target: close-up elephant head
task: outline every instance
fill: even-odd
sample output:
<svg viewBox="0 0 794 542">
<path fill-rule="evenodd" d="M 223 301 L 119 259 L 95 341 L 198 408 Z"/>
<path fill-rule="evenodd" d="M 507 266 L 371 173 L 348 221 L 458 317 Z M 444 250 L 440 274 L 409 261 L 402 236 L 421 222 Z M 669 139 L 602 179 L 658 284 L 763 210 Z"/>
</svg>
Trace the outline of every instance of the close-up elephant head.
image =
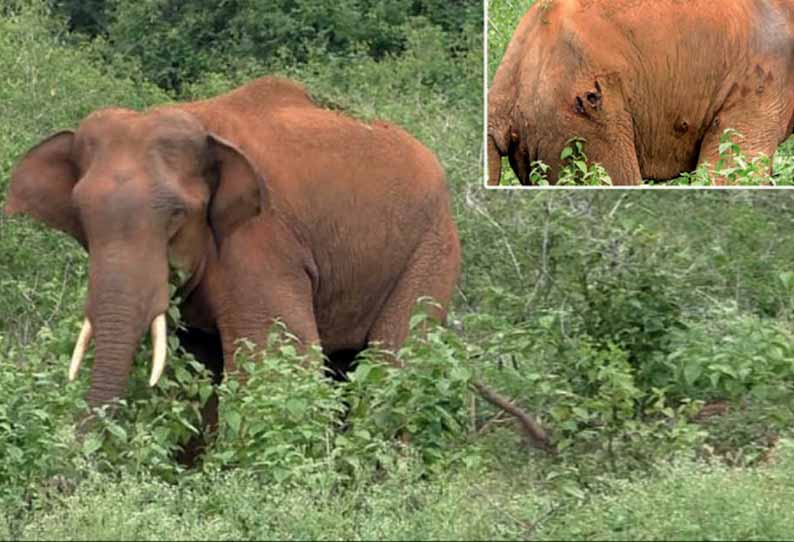
<svg viewBox="0 0 794 542">
<path fill-rule="evenodd" d="M 175 268 L 184 279 L 180 293 L 185 298 L 201 277 L 207 256 L 240 224 L 258 214 L 268 200 L 258 172 L 239 148 L 206 131 L 199 121 L 187 112 L 171 109 L 143 114 L 121 109 L 103 109 L 88 116 L 75 131 L 62 131 L 50 136 L 27 152 L 13 170 L 5 213 L 10 214 L 25 213 L 74 237 L 89 252 L 89 279 L 84 322 L 70 363 L 69 378 L 75 379 L 86 350 L 93 338 L 96 354 L 87 403 L 96 407 L 124 394 L 134 355 L 147 329 L 151 330 L 153 353 L 150 385 L 155 385 L 163 372 L 166 354 L 166 314 L 169 302 L 169 266 Z"/>
</svg>

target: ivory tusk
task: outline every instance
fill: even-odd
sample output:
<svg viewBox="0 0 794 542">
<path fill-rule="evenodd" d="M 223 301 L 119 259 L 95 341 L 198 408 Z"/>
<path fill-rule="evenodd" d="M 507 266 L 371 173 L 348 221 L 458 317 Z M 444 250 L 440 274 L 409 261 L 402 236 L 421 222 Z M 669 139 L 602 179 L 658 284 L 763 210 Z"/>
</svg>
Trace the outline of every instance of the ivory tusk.
<svg viewBox="0 0 794 542">
<path fill-rule="evenodd" d="M 84 322 L 73 351 L 69 368 L 68 377 L 69 381 L 74 381 L 77 375 L 86 350 L 92 337 L 92 327 L 88 318 L 85 318 Z"/>
<path fill-rule="evenodd" d="M 149 383 L 151 387 L 155 386 L 159 380 L 165 368 L 166 352 L 167 343 L 166 338 L 166 319 L 165 314 L 161 314 L 153 320 L 151 327 L 151 333 L 153 346 L 152 363 L 152 370 Z"/>
</svg>

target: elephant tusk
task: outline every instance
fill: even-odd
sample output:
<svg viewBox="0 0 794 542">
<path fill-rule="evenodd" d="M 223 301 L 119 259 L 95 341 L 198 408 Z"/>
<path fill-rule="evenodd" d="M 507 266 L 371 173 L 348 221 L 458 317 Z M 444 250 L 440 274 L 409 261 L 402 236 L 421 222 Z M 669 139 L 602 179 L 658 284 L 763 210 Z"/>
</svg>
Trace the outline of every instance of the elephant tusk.
<svg viewBox="0 0 794 542">
<path fill-rule="evenodd" d="M 153 346 L 152 363 L 152 370 L 149 383 L 151 387 L 155 386 L 159 380 L 165 368 L 166 352 L 167 343 L 166 340 L 166 319 L 165 314 L 161 314 L 153 320 L 151 327 L 151 333 Z"/>
<path fill-rule="evenodd" d="M 88 318 L 85 318 L 84 322 L 73 351 L 69 368 L 68 377 L 69 381 L 74 381 L 77 376 L 83 357 L 92 337 L 92 326 Z"/>
</svg>

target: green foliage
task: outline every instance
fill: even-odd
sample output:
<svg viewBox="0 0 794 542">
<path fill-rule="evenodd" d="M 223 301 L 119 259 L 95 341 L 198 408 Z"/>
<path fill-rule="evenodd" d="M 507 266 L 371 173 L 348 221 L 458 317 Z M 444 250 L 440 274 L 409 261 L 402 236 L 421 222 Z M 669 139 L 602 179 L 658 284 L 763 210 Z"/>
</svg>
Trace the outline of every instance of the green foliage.
<svg viewBox="0 0 794 542">
<path fill-rule="evenodd" d="M 366 479 L 383 469 L 391 471 L 402 453 L 416 453 L 420 464 L 431 467 L 440 462 L 447 465 L 460 460 L 472 464 L 478 460 L 471 450 L 458 455 L 449 451 L 462 442 L 465 424 L 464 400 L 471 373 L 461 362 L 460 341 L 448 331 L 436 329 L 410 341 L 398 354 L 398 358 L 410 360 L 408 367 L 397 367 L 389 354 L 373 351 L 364 355 L 347 383 L 332 386 L 319 366 L 320 352 L 316 351 L 307 357 L 296 349 L 295 342 L 282 332 L 271 334 L 267 354 L 256 354 L 251 344 L 244 344 L 236 358 L 239 374 L 228 376 L 218 388 L 221 407 L 218 437 L 205 456 L 205 469 L 238 467 L 278 483 L 325 484 Z M 402 451 L 401 441 L 411 442 L 411 449 Z M 423 318 L 415 318 L 416 326 Z"/>
<path fill-rule="evenodd" d="M 771 158 L 764 156 L 759 156 L 752 159 L 746 157 L 739 144 L 733 139 L 744 139 L 736 130 L 730 128 L 725 130 L 720 139 L 719 153 L 720 157 L 716 165 L 703 163 L 693 172 L 683 174 L 680 179 L 673 180 L 670 184 L 674 185 L 697 186 L 712 186 L 716 178 L 722 183 L 732 186 L 786 186 L 794 183 L 794 176 L 777 169 L 770 177 Z M 784 159 L 780 163 L 785 164 L 789 161 L 783 146 L 779 156 Z"/>
<path fill-rule="evenodd" d="M 394 477 L 379 484 L 340 490 L 306 485 L 299 488 L 276 484 L 265 485 L 244 470 L 185 478 L 175 485 L 144 476 L 91 475 L 77 489 L 52 499 L 49 505 L 30 515 L 24 523 L 9 522 L 0 510 L 0 537 L 23 540 L 62 539 L 357 539 L 646 540 L 715 539 L 786 540 L 794 527 L 794 516 L 788 503 L 794 498 L 794 444 L 789 440 L 779 443 L 770 467 L 744 470 L 684 459 L 663 465 L 651 476 L 606 481 L 600 488 L 550 495 L 529 474 L 546 466 L 526 459 L 521 470 L 488 472 L 475 468 L 426 480 L 413 476 L 410 461 L 405 461 Z"/>
<path fill-rule="evenodd" d="M 458 460 L 471 464 L 477 462 L 476 451 L 460 449 L 467 427 L 466 402 L 469 396 L 468 390 L 472 376 L 465 345 L 457 335 L 440 327 L 434 327 L 422 334 L 415 334 L 396 356 L 407 363 L 407 367 L 397 366 L 389 354 L 375 352 L 363 357 L 356 370 L 351 376 L 350 391 L 347 400 L 350 406 L 349 424 L 366 435 L 376 434 L 387 440 L 398 438 L 409 443 L 417 449 L 423 462 L 430 466 L 440 463 L 446 467 Z M 419 312 L 414 318 L 412 330 L 423 324 L 425 315 Z"/>
<path fill-rule="evenodd" d="M 468 343 L 477 357 L 487 361 L 483 375 L 516 398 L 528 411 L 538 413 L 564 451 L 564 462 L 548 469 L 563 477 L 589 481 L 596 472 L 629 473 L 686 450 L 714 449 L 723 457 L 757 458 L 768 444 L 770 435 L 786 432 L 791 423 L 790 386 L 790 315 L 791 291 L 787 260 L 794 248 L 787 235 L 789 201 L 770 193 L 698 192 L 682 198 L 676 193 L 613 193 L 519 194 L 520 200 L 487 194 L 471 202 L 471 211 L 485 217 L 465 236 L 476 249 L 470 255 L 463 287 L 470 312 L 462 319 Z M 730 402 L 734 432 L 716 421 L 705 425 L 697 423 L 699 411 L 706 403 L 718 399 Z M 685 377 L 696 367 L 703 371 L 690 387 Z M 717 299 L 732 303 L 730 312 Z"/>
<path fill-rule="evenodd" d="M 611 186 L 611 179 L 600 164 L 592 164 L 588 163 L 588 158 L 584 150 L 586 141 L 581 138 L 573 138 L 567 144 L 561 153 L 562 168 L 559 175 L 558 182 L 558 186 Z"/>
<path fill-rule="evenodd" d="M 70 452 L 75 442 L 74 428 L 75 413 L 85 407 L 79 387 L 66 384 L 66 355 L 63 351 L 63 343 L 47 328 L 38 333 L 35 346 L 25 350 L 24 355 L 4 343 L 4 338 L 0 334 L 0 346 L 6 346 L 7 354 L 0 354 L 0 423 L 0 484 L 0 508 L 21 502 L 32 494 L 46 490 L 46 481 L 58 475 L 69 476 L 72 470 L 62 458 L 75 455 Z M 56 372 L 51 368 L 57 365 L 61 370 Z M 60 393 L 52 393 L 55 388 Z"/>
<path fill-rule="evenodd" d="M 15 351 L 0 360 L 0 394 L 10 399 L 0 406 L 0 451 L 5 459 L 0 469 L 0 503 L 8 504 L 38 498 L 53 480 L 71 487 L 92 472 L 154 475 L 173 483 L 186 473 L 176 459 L 178 452 L 200 435 L 202 408 L 215 392 L 221 403 L 217 434 L 210 440 L 202 461 L 204 472 L 213 473 L 235 468 L 257 476 L 264 483 L 327 486 L 343 483 L 360 483 L 399 470 L 401 462 L 410 460 L 416 471 L 478 462 L 477 450 L 460 448 L 465 435 L 465 401 L 471 373 L 461 362 L 460 341 L 450 331 L 430 327 L 427 335 L 410 341 L 398 355 L 412 362 L 402 370 L 374 351 L 363 359 L 347 384 L 333 385 L 318 365 L 297 352 L 293 340 L 282 332 L 273 332 L 267 354 L 256 354 L 244 343 L 237 356 L 239 374 L 229 374 L 216 390 L 207 372 L 171 340 L 168 369 L 154 390 L 145 385 L 151 351 L 145 347 L 136 357 L 128 398 L 95 412 L 89 422 L 84 399 L 89 371 L 85 369 L 77 383 L 65 384 L 71 342 L 77 322 L 56 329 L 42 328 L 35 348 L 27 349 L 24 363 L 13 362 Z M 74 434 L 78 425 L 86 430 L 82 435 Z M 414 324 L 423 324 L 423 318 L 416 317 Z M 64 389 L 66 393 L 53 393 L 53 389 Z"/>
<path fill-rule="evenodd" d="M 707 313 L 692 319 L 681 329 L 670 330 L 670 353 L 658 360 L 666 366 L 667 382 L 655 377 L 655 385 L 671 387 L 679 397 L 696 397 L 706 399 L 724 399 L 736 401 L 751 393 L 756 399 L 777 401 L 782 397 L 790 394 L 794 372 L 794 341 L 788 324 L 740 312 L 734 305 L 714 308 Z M 654 373 L 654 364 L 650 363 L 649 373 Z"/>
<path fill-rule="evenodd" d="M 590 186 L 595 187 L 612 185 L 611 179 L 604 168 L 599 164 L 589 163 L 585 150 L 586 140 L 576 137 L 569 140 L 561 153 L 560 158 L 562 163 L 558 176 L 556 186 Z M 540 161 L 532 162 L 528 182 L 529 186 L 549 186 L 548 175 L 550 166 Z M 507 167 L 505 163 L 503 170 Z"/>
<path fill-rule="evenodd" d="M 482 4 L 475 0 L 453 3 L 434 0 L 346 0 L 327 2 L 281 0 L 267 3 L 266 9 L 256 0 L 231 0 L 194 1 L 154 0 L 139 3 L 126 0 L 95 0 L 90 4 L 65 0 L 54 0 L 56 9 L 67 17 L 72 28 L 93 37 L 108 57 L 121 55 L 138 63 L 147 77 L 165 89 L 179 92 L 183 86 L 208 72 L 228 72 L 253 63 L 266 66 L 303 64 L 318 56 L 356 61 L 363 57 L 377 60 L 400 55 L 407 49 L 413 31 L 436 28 L 443 35 L 444 55 L 464 52 L 479 42 L 470 35 L 480 32 Z"/>
</svg>

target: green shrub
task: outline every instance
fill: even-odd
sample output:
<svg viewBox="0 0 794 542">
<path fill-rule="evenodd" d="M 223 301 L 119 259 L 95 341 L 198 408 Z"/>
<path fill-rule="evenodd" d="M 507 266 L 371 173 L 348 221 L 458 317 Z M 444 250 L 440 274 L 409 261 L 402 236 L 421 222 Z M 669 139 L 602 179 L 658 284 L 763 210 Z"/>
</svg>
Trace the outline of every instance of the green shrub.
<svg viewBox="0 0 794 542">
<path fill-rule="evenodd" d="M 794 383 L 794 338 L 787 324 L 740 312 L 732 305 L 714 307 L 708 312 L 686 323 L 682 329 L 670 330 L 670 353 L 656 359 L 648 358 L 649 373 L 655 373 L 652 378 L 654 385 L 667 387 L 677 397 L 693 397 L 706 400 L 720 399 L 736 401 L 750 394 L 759 399 L 780 399 L 774 395 L 787 395 Z M 653 364 L 662 364 L 664 369 Z"/>
<path fill-rule="evenodd" d="M 75 457 L 75 414 L 85 406 L 79 385 L 66 385 L 66 371 L 69 355 L 63 351 L 63 342 L 50 329 L 44 328 L 38 333 L 35 345 L 21 352 L 11 348 L 0 354 L 0 423 L 0 480 L 0 508 L 25 501 L 46 488 L 46 482 L 56 476 L 70 476 L 73 471 L 69 461 Z M 0 346 L 4 342 L 0 334 Z"/>
<path fill-rule="evenodd" d="M 292 65 L 305 63 L 318 53 L 325 58 L 346 58 L 354 62 L 360 55 L 377 60 L 401 55 L 407 47 L 412 31 L 417 28 L 436 28 L 441 32 L 445 52 L 456 54 L 472 47 L 471 33 L 480 32 L 482 4 L 476 0 L 454 3 L 435 0 L 345 0 L 332 3 L 320 3 L 306 0 L 269 2 L 264 10 L 260 2 L 249 0 L 217 0 L 185 3 L 168 0 L 133 2 L 126 0 L 96 0 L 90 5 L 69 0 L 53 0 L 58 12 L 67 16 L 72 28 L 95 38 L 109 57 L 121 55 L 139 64 L 148 78 L 166 90 L 179 92 L 185 84 L 193 81 L 206 72 L 233 71 L 242 64 L 253 62 L 263 65 Z"/>
<path fill-rule="evenodd" d="M 448 331 L 437 329 L 420 338 L 412 339 L 397 355 L 408 364 L 401 368 L 393 365 L 388 354 L 372 351 L 364 354 L 347 383 L 332 385 L 319 366 L 320 352 L 316 351 L 307 358 L 296 349 L 294 342 L 282 333 L 272 333 L 266 354 L 255 354 L 250 343 L 238 351 L 237 364 L 239 375 L 228 375 L 218 390 L 221 405 L 218 437 L 207 454 L 204 467 L 211 469 L 235 467 L 258 473 L 265 479 L 293 483 L 316 479 L 316 483 L 328 483 L 372 477 L 379 470 L 390 470 L 401 453 L 415 454 L 418 460 L 429 467 L 439 462 L 446 465 L 461 460 L 472 463 L 477 461 L 475 452 L 458 451 L 465 432 L 465 396 L 471 373 L 462 363 L 465 358 L 460 342 Z M 410 449 L 403 450 L 402 441 L 410 442 Z M 423 318 L 417 316 L 413 325 L 419 325 Z"/>
</svg>

